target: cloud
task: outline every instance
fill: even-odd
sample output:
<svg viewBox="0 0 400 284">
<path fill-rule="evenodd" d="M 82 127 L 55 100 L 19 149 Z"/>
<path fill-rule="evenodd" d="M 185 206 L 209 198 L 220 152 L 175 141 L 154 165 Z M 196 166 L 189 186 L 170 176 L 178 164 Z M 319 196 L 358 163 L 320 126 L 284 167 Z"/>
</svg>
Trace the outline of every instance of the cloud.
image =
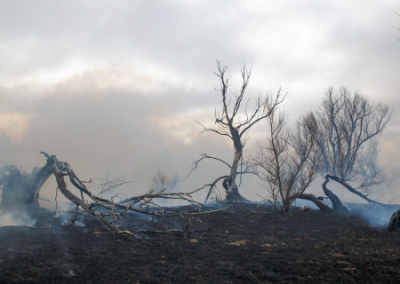
<svg viewBox="0 0 400 284">
<path fill-rule="evenodd" d="M 3 135 L 0 142 L 0 160 L 30 168 L 44 163 L 38 151 L 46 151 L 68 162 L 84 177 L 100 177 L 109 169 L 114 175 L 125 175 L 132 179 L 141 179 L 134 187 L 144 192 L 149 186 L 144 181 L 160 168 L 183 175 L 200 153 L 205 152 L 231 160 L 230 140 L 205 133 L 198 135 L 202 128 L 195 121 L 212 124 L 214 120 L 213 111 L 221 102 L 220 95 L 213 89 L 219 85 L 214 74 L 216 57 L 229 66 L 227 75 L 232 77 L 231 92 L 236 93 L 240 84 L 239 70 L 245 62 L 253 69 L 248 94 L 253 98 L 260 94 L 275 93 L 281 86 L 283 93 L 289 92 L 283 105 L 289 116 L 290 124 L 303 113 L 318 108 L 326 88 L 345 86 L 352 90 L 360 90 L 371 98 L 391 105 L 396 110 L 399 103 L 399 63 L 398 31 L 392 27 L 398 25 L 398 18 L 389 8 L 396 9 L 397 1 L 364 1 L 363 5 L 346 1 L 324 2 L 312 0 L 276 2 L 255 0 L 249 1 L 102 1 L 5 1 L 0 12 L 0 90 L 0 130 Z M 263 125 L 253 131 L 253 142 L 245 147 L 253 148 L 263 136 Z M 399 134 L 393 130 L 384 140 L 397 141 Z M 394 115 L 390 124 L 395 130 L 400 123 L 398 116 Z M 205 174 L 222 171 L 217 166 L 210 165 Z M 395 145 L 391 142 L 382 145 Z"/>
<path fill-rule="evenodd" d="M 26 133 L 30 126 L 31 122 L 31 116 L 25 113 L 11 112 L 8 113 L 0 113 L 0 132 L 4 134 L 9 137 L 12 142 L 19 142 Z"/>
<path fill-rule="evenodd" d="M 195 120 L 213 120 L 213 111 L 193 110 L 193 106 L 183 98 L 187 96 L 185 87 L 177 93 L 177 88 L 171 88 L 145 75 L 136 72 L 130 69 L 126 70 L 110 66 L 109 68 L 99 69 L 73 76 L 63 81 L 42 88 L 43 93 L 39 96 L 26 100 L 18 87 L 8 88 L 8 92 L 13 93 L 14 100 L 8 100 L 7 94 L 0 95 L 1 99 L 9 102 L 8 108 L 13 112 L 0 112 L 0 128 L 3 138 L 0 142 L 0 161 L 22 166 L 23 170 L 30 171 L 35 166 L 44 165 L 44 159 L 38 152 L 44 151 L 50 154 L 56 154 L 60 160 L 68 162 L 80 177 L 85 180 L 92 178 L 104 178 L 108 171 L 112 177 L 126 176 L 128 180 L 140 180 L 125 189 L 130 195 L 146 192 L 150 187 L 151 177 L 159 169 L 169 174 L 177 173 L 184 178 L 193 162 L 203 151 L 220 149 L 225 153 L 226 140 L 208 139 L 197 134 L 202 130 Z M 53 200 L 55 184 L 49 183 L 50 188 L 43 190 L 43 198 Z M 196 181 L 190 186 L 197 186 Z"/>
</svg>

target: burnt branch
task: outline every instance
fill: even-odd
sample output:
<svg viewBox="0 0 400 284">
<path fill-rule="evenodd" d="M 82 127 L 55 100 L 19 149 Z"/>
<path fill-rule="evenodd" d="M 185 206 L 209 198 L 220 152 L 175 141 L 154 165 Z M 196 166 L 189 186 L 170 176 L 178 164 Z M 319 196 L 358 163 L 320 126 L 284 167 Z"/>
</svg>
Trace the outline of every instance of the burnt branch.
<svg viewBox="0 0 400 284">
<path fill-rule="evenodd" d="M 325 197 L 317 197 L 312 194 L 309 194 L 303 193 L 301 194 L 300 194 L 296 197 L 299 199 L 307 200 L 312 202 L 322 211 L 326 212 L 331 211 L 331 208 L 330 208 L 322 202 L 321 202 Z"/>
<path fill-rule="evenodd" d="M 326 179 L 330 179 L 335 181 L 342 185 L 343 186 L 351 192 L 357 195 L 368 202 L 371 203 L 379 205 L 386 205 L 375 200 L 368 198 L 368 196 L 360 192 L 355 189 L 349 184 L 348 183 L 343 181 L 336 177 L 334 176 L 328 175 L 327 174 Z"/>
<path fill-rule="evenodd" d="M 225 175 L 220 177 L 219 177 L 214 180 L 211 184 L 207 184 L 206 186 L 210 188 L 209 189 L 208 193 L 204 202 L 206 203 L 207 202 L 217 183 L 223 179 L 225 179 L 229 177 L 230 176 Z"/>
<path fill-rule="evenodd" d="M 134 236 L 136 235 L 132 232 L 122 229 L 115 224 L 126 212 L 133 212 L 155 216 L 163 217 L 174 216 L 192 216 L 206 214 L 215 212 L 215 210 L 201 212 L 203 205 L 199 202 L 195 201 L 191 195 L 203 188 L 188 192 L 168 192 L 151 190 L 147 193 L 139 196 L 132 197 L 121 202 L 115 202 L 114 199 L 117 195 L 109 199 L 98 196 L 92 193 L 86 185 L 86 182 L 82 182 L 70 167 L 69 163 L 57 161 L 56 156 L 43 153 L 47 159 L 47 169 L 56 177 L 58 188 L 62 194 L 76 205 L 76 212 L 80 210 L 95 217 L 108 227 L 112 232 Z M 182 212 L 163 207 L 156 204 L 155 199 L 162 199 L 183 200 L 198 208 L 198 213 L 188 212 Z M 71 192 L 68 188 L 65 181 L 65 177 L 68 177 L 72 185 L 79 190 L 81 196 L 79 197 Z M 122 184 L 121 180 L 114 183 L 110 185 Z M 106 210 L 98 211 L 99 207 Z"/>
</svg>

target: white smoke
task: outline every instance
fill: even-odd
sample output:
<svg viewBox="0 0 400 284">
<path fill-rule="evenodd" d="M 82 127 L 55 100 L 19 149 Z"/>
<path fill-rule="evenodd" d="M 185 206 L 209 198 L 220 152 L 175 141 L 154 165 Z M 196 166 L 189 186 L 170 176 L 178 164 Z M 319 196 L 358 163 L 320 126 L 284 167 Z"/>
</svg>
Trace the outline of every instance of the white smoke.
<svg viewBox="0 0 400 284">
<path fill-rule="evenodd" d="M 0 227 L 5 226 L 23 226 L 32 227 L 36 225 L 36 219 L 32 219 L 26 212 L 22 211 L 5 211 L 1 210 L 0 213 Z"/>
<path fill-rule="evenodd" d="M 389 205 L 387 206 L 383 206 L 372 204 L 365 204 L 349 203 L 344 204 L 350 209 L 350 214 L 358 214 L 368 225 L 373 227 L 382 228 L 388 226 L 389 221 L 392 214 L 398 210 L 398 206 L 393 206 Z"/>
</svg>

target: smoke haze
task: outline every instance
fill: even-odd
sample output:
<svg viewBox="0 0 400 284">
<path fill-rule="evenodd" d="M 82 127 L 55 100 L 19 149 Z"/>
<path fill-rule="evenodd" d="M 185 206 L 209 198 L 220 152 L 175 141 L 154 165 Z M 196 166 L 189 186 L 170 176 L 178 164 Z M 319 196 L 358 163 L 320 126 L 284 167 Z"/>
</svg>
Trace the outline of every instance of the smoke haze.
<svg viewBox="0 0 400 284">
<path fill-rule="evenodd" d="M 129 196 L 146 192 L 151 187 L 151 178 L 159 169 L 172 177 L 176 172 L 183 179 L 193 162 L 204 152 L 230 161 L 232 157 L 230 140 L 207 133 L 198 134 L 203 129 L 196 121 L 212 126 L 214 122 L 214 108 L 220 106 L 220 95 L 216 92 L 215 57 L 230 66 L 228 70 L 233 82 L 232 90 L 236 92 L 240 83 L 239 70 L 244 62 L 253 67 L 248 94 L 253 98 L 259 94 L 274 93 L 282 86 L 284 93 L 289 92 L 283 106 L 289 115 L 290 125 L 299 116 L 318 107 L 327 88 L 345 86 L 352 90 L 360 90 L 371 98 L 390 105 L 394 112 L 392 119 L 381 138 L 381 164 L 390 170 L 400 168 L 400 152 L 397 146 L 400 139 L 400 97 L 398 93 L 400 89 L 400 46 L 396 43 L 399 33 L 395 27 L 400 25 L 398 18 L 390 9 L 400 10 L 398 1 L 364 1 L 362 5 L 341 1 L 322 3 L 318 1 L 287 1 L 280 3 L 261 1 L 150 1 L 105 1 L 34 1 L 0 1 L 0 97 L 0 163 L 13 164 L 30 172 L 34 166 L 43 166 L 45 162 L 39 151 L 57 155 L 59 160 L 68 162 L 81 179 L 104 178 L 108 171 L 111 178 L 123 176 L 136 182 L 120 190 Z M 200 186 L 212 176 L 225 173 L 223 166 L 211 162 L 200 167 L 196 176 L 179 185 L 181 190 L 191 190 Z M 266 125 L 259 125 L 251 134 L 246 154 L 255 153 L 257 142 L 264 138 Z M 247 178 L 242 187 L 244 196 L 256 199 L 259 188 L 257 181 Z M 56 185 L 51 177 L 40 196 L 53 201 Z M 388 201 L 400 194 L 395 181 L 381 201 Z M 321 196 L 321 184 L 314 184 L 309 190 Z M 359 201 L 349 195 L 348 201 Z"/>
</svg>

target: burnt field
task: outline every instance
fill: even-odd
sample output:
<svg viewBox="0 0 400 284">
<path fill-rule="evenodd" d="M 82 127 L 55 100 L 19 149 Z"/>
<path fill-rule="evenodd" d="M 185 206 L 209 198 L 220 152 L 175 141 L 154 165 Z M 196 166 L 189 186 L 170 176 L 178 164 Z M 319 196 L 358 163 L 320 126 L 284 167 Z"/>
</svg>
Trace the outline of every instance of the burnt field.
<svg viewBox="0 0 400 284">
<path fill-rule="evenodd" d="M 294 207 L 286 215 L 276 215 L 267 207 L 254 204 L 235 204 L 224 211 L 187 218 L 177 217 L 151 219 L 130 215 L 123 226 L 142 231 L 138 234 L 141 239 L 112 234 L 99 222 L 89 218 L 84 220 L 85 226 L 65 226 L 62 219 L 45 212 L 37 213 L 36 227 L 0 227 L 0 283 L 7 283 L 400 283 L 400 232 L 389 233 L 385 228 L 371 228 L 357 215 L 340 215 L 311 210 L 306 212 Z"/>
</svg>

